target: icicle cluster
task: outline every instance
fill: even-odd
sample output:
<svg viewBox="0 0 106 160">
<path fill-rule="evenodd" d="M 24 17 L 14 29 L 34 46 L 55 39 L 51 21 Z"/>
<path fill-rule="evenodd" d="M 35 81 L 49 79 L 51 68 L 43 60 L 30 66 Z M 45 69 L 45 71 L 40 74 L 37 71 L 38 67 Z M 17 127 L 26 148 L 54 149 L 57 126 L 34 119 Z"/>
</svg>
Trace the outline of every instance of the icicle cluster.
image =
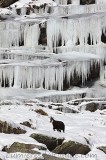
<svg viewBox="0 0 106 160">
<path fill-rule="evenodd" d="M 71 4 L 79 5 L 80 4 L 80 0 L 54 0 L 56 3 L 64 5 L 67 5 L 69 1 Z M 106 3 L 106 1 L 104 0 L 96 0 L 95 3 L 98 4 L 102 3 Z"/>
<path fill-rule="evenodd" d="M 49 6 L 44 8 L 40 8 L 39 11 L 35 8 L 29 11 L 29 14 L 38 12 L 40 13 L 48 12 L 48 9 L 51 9 L 49 16 L 44 19 L 44 27 L 42 21 L 40 25 L 40 20 L 29 17 L 29 19 L 24 17 L 23 21 L 18 19 L 15 21 L 4 21 L 0 23 L 0 57 L 1 61 L 0 70 L 0 87 L 7 87 L 30 88 L 37 88 L 54 89 L 63 90 L 65 84 L 70 87 L 71 83 L 75 78 L 81 81 L 83 85 L 91 73 L 91 70 L 95 69 L 94 65 L 97 66 L 101 63 L 101 68 L 102 72 L 101 77 L 102 80 L 106 79 L 105 67 L 103 65 L 100 60 L 100 57 L 102 60 L 106 59 L 106 47 L 105 43 L 106 33 L 106 15 L 105 17 L 106 5 L 101 4 L 101 5 L 94 4 L 92 5 L 79 6 L 80 2 L 79 0 L 71 0 L 70 2 L 67 0 L 55 0 L 58 4 L 58 6 Z M 91 53 L 95 54 L 94 58 L 85 57 L 85 59 L 79 59 L 79 55 L 77 58 L 77 52 L 74 56 L 75 60 L 70 58 L 72 55 L 66 52 L 76 51 L 83 55 L 82 52 L 86 52 L 87 54 Z M 19 14 L 23 15 L 26 14 L 28 7 L 22 7 Z M 53 58 L 53 51 L 58 54 L 61 53 L 58 58 L 54 56 Z M 53 19 L 53 13 L 59 15 Z M 52 55 L 47 55 L 47 51 L 52 53 Z M 15 8 L 13 13 L 17 14 Z M 62 15 L 66 17 L 63 18 L 59 17 Z M 97 0 L 96 3 L 101 3 Z M 66 4 L 71 3 L 70 6 Z M 100 1 L 103 3 L 105 1 Z M 96 14 L 91 14 L 96 12 Z M 47 46 L 45 45 L 47 41 Z M 61 59 L 63 55 L 63 59 Z M 14 60 L 14 62 L 10 60 Z M 37 52 L 37 54 L 34 53 Z M 65 52 L 65 58 L 64 56 Z"/>
<path fill-rule="evenodd" d="M 17 47 L 19 47 L 21 42 L 23 42 L 24 46 L 27 47 L 34 47 L 38 45 L 39 33 L 39 27 L 36 23 L 34 24 L 27 23 L 25 24 L 21 22 L 22 23 L 9 21 L 7 22 L 1 22 L 0 25 L 0 47 L 3 48 L 11 48 L 12 46 Z"/>
<path fill-rule="evenodd" d="M 80 52 L 89 53 L 87 54 L 92 53 L 98 55 L 102 58 L 100 59 L 104 59 L 102 60 L 106 59 L 106 45 L 104 44 L 100 44 L 96 45 L 84 45 L 70 46 L 66 46 L 58 47 L 57 49 L 57 53 L 63 53 L 75 51 L 78 52 Z"/>
<path fill-rule="evenodd" d="M 71 90 L 71 92 L 66 91 L 65 93 L 65 90 L 63 94 L 63 92 L 59 92 L 58 94 L 58 91 L 56 95 L 56 92 L 51 94 L 50 92 L 49 95 L 41 96 L 36 96 L 36 98 L 44 102 L 49 102 L 60 103 L 67 102 L 74 99 L 79 99 L 83 97 L 85 94 L 86 96 L 86 90 L 85 92 L 83 91 L 81 92 L 80 90 L 78 93 L 78 91 L 74 93 L 73 94 Z"/>
<path fill-rule="evenodd" d="M 96 0 L 96 4 L 106 3 L 106 0 Z"/>
<path fill-rule="evenodd" d="M 81 61 L 77 61 L 77 60 L 75 61 L 67 62 L 67 64 L 65 66 L 64 63 L 52 64 L 54 65 L 49 64 L 43 65 L 43 61 L 41 61 L 41 64 L 37 65 L 32 65 L 31 66 L 26 64 L 20 65 L 15 64 L 13 65 L 6 65 L 4 64 L 0 65 L 0 87 L 4 87 L 8 86 L 9 87 L 28 88 L 37 88 L 54 89 L 63 90 L 63 83 L 66 78 L 69 85 L 70 87 L 70 80 L 74 78 L 74 76 L 75 72 L 78 77 L 82 76 L 82 84 L 84 84 L 84 81 L 88 78 L 86 77 L 90 74 L 90 70 L 93 64 L 98 62 L 94 61 L 96 60 L 87 61 L 89 60 Z M 38 62 L 36 61 L 35 61 L 35 64 Z"/>
<path fill-rule="evenodd" d="M 73 4 L 77 5 L 80 4 L 80 0 L 54 0 L 56 3 L 62 5 Z"/>
<path fill-rule="evenodd" d="M 102 4 L 95 4 L 91 5 L 78 5 L 80 6 L 75 5 L 61 6 L 51 7 L 51 13 L 54 14 L 52 13 L 57 13 L 58 15 L 67 16 L 67 15 L 80 14 L 92 13 L 101 12 L 105 12 L 106 10 L 106 5 Z"/>
<path fill-rule="evenodd" d="M 101 16 L 96 15 L 94 16 L 85 17 L 79 18 L 75 17 L 70 19 L 52 19 L 48 20 L 47 27 L 47 34 L 48 46 L 51 50 L 54 46 L 55 49 L 57 45 L 58 46 L 59 41 L 61 40 L 61 46 L 67 45 L 68 44 L 70 46 L 75 46 L 78 42 L 79 40 L 80 45 L 84 45 L 83 46 L 88 44 L 88 38 L 90 35 L 90 40 L 93 45 L 99 44 L 103 43 L 101 41 L 102 30 L 105 35 L 106 22 L 106 18 L 105 15 L 101 15 Z M 50 27 L 53 26 L 55 27 Z"/>
</svg>

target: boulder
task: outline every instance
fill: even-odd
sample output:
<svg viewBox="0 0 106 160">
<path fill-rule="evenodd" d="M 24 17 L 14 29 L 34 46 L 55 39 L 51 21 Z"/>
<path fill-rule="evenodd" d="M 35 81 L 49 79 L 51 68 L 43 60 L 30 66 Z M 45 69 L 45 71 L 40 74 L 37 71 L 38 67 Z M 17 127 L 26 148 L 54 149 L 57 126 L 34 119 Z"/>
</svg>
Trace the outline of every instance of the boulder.
<svg viewBox="0 0 106 160">
<path fill-rule="evenodd" d="M 61 145 L 57 147 L 53 150 L 54 153 L 61 154 L 71 154 L 73 157 L 75 154 L 79 154 L 86 155 L 89 151 L 90 153 L 90 149 L 89 146 L 82 144 L 81 144 L 77 142 L 71 141 L 67 141 L 69 142 L 65 142 Z"/>
<path fill-rule="evenodd" d="M 4 147 L 2 151 L 4 151 L 8 153 L 13 153 L 17 152 L 26 153 L 37 154 L 41 153 L 32 149 L 36 148 L 40 150 L 46 150 L 46 148 L 42 146 L 38 146 L 34 144 L 27 144 L 16 142 L 15 142 L 9 147 L 11 148 L 7 148 L 7 146 Z"/>
<path fill-rule="evenodd" d="M 31 123 L 27 121 L 24 122 L 19 124 L 22 124 L 23 125 L 31 128 Z"/>
<path fill-rule="evenodd" d="M 58 145 L 61 145 L 64 140 L 65 139 L 59 139 L 52 137 L 50 137 L 40 134 L 33 133 L 35 134 L 31 134 L 31 136 L 29 137 L 31 137 L 40 143 L 41 143 L 45 144 L 50 151 L 54 150 Z"/>
<path fill-rule="evenodd" d="M 39 114 L 44 116 L 48 116 L 48 115 L 45 111 L 41 109 L 38 109 L 34 111 Z"/>
<path fill-rule="evenodd" d="M 86 104 L 86 110 L 91 112 L 95 112 L 99 107 L 99 104 L 94 102 L 93 102 Z"/>
<path fill-rule="evenodd" d="M 106 154 L 106 146 L 101 146 L 103 147 L 98 147 L 98 149 L 102 151 Z"/>
<path fill-rule="evenodd" d="M 11 134 L 11 133 L 18 134 L 23 134 L 27 132 L 19 127 L 16 128 L 12 126 L 12 125 L 7 123 L 6 121 L 4 122 L 0 120 L 0 133 L 4 133 Z"/>
</svg>

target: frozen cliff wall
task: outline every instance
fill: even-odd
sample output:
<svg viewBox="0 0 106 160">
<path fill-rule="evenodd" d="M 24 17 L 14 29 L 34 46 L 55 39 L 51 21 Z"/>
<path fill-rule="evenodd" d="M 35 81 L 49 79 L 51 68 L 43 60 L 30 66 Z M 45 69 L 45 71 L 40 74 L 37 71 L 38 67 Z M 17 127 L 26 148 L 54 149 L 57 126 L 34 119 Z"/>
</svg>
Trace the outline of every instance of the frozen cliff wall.
<svg viewBox="0 0 106 160">
<path fill-rule="evenodd" d="M 95 4 L 96 0 L 80 0 L 80 4 L 84 5 L 87 4 Z"/>
<path fill-rule="evenodd" d="M 7 16 L 8 17 L 4 22 L 3 19 L 0 23 L 0 87 L 7 87 L 30 88 L 44 88 L 48 90 L 53 90 L 51 89 L 60 90 L 64 90 L 70 88 L 70 86 L 85 86 L 89 81 L 90 84 L 98 78 L 103 80 L 106 79 L 105 69 L 106 51 L 106 14 L 105 16 L 106 8 L 106 3 L 102 4 L 105 1 L 101 1 L 101 4 L 83 5 L 80 5 L 79 0 L 67 1 L 58 0 L 52 1 L 47 0 L 48 4 L 44 5 L 44 1 L 34 1 L 28 6 L 29 0 L 23 4 L 17 2 L 10 7 L 4 9 L 11 9 L 12 14 Z M 17 15 L 17 8 L 20 13 Z M 95 3 L 100 1 L 98 0 Z"/>
</svg>

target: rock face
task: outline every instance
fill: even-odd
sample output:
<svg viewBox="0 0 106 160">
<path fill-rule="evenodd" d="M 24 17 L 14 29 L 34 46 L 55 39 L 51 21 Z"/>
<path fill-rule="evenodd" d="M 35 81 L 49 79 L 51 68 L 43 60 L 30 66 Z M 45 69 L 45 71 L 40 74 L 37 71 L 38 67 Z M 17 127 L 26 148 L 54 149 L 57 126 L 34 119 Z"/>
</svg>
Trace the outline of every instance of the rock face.
<svg viewBox="0 0 106 160">
<path fill-rule="evenodd" d="M 78 75 L 75 70 L 74 75 L 72 78 L 71 76 L 70 83 L 67 81 L 67 77 L 65 80 L 64 78 L 63 85 L 63 90 L 67 90 L 70 86 L 71 83 L 71 86 L 78 86 L 79 87 L 84 85 L 85 86 L 89 86 L 89 82 L 91 86 L 93 85 L 94 81 L 98 79 L 100 75 L 100 65 L 99 64 L 93 63 L 93 64 L 90 70 L 90 73 L 84 83 L 83 85 L 82 82 L 82 76 L 78 76 Z"/>
<path fill-rule="evenodd" d="M 7 148 L 7 146 L 3 148 L 2 152 L 3 151 L 4 151 L 8 153 L 12 153 L 19 152 L 26 153 L 36 154 L 40 153 L 31 149 L 37 148 L 39 149 L 43 149 L 43 147 L 34 145 L 35 144 L 25 144 L 23 143 L 15 142 L 9 147 L 11 148 Z"/>
<path fill-rule="evenodd" d="M 103 147 L 98 147 L 98 149 L 102 151 L 106 154 L 106 146 L 101 146 Z"/>
<path fill-rule="evenodd" d="M 7 7 L 16 2 L 17 1 L 19 0 L 0 0 L 0 7 Z"/>
<path fill-rule="evenodd" d="M 45 24 L 41 24 L 39 25 L 40 31 L 39 44 L 46 46 L 47 44 L 47 35 L 46 31 L 47 25 L 45 21 Z"/>
<path fill-rule="evenodd" d="M 73 156 L 76 154 L 81 154 L 86 155 L 89 151 L 90 153 L 90 149 L 89 146 L 78 143 L 73 141 L 68 141 L 70 142 L 66 142 L 59 146 L 54 149 L 53 152 L 59 154 L 71 154 Z"/>
<path fill-rule="evenodd" d="M 80 0 L 80 4 L 84 5 L 87 4 L 95 4 L 95 0 Z"/>
<path fill-rule="evenodd" d="M 41 143 L 45 144 L 50 151 L 54 150 L 58 145 L 61 145 L 64 140 L 65 139 L 58 139 L 51 137 L 46 136 L 41 134 L 37 134 L 35 133 L 30 136 L 30 137 L 34 138 L 34 139 L 40 143 Z"/>
<path fill-rule="evenodd" d="M 6 122 L 4 122 L 0 121 L 0 133 L 4 133 L 11 134 L 9 133 L 19 134 L 23 134 L 27 132 L 19 127 L 15 128 L 14 128 L 9 124 Z"/>
</svg>

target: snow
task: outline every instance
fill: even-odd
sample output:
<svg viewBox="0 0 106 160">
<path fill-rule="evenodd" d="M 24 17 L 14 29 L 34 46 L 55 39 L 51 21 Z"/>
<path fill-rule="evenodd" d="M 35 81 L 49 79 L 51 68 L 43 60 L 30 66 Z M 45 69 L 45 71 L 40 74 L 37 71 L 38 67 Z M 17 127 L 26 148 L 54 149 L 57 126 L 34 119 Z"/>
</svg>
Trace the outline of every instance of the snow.
<svg viewBox="0 0 106 160">
<path fill-rule="evenodd" d="M 65 102 L 70 100 L 73 99 L 81 98 L 84 93 L 85 95 L 88 89 L 86 88 L 82 89 L 78 88 L 78 89 L 75 88 L 71 90 L 67 91 L 59 91 L 51 90 L 47 91 L 49 90 L 39 89 L 41 88 L 37 89 L 24 89 L 12 88 L 4 89 L 6 88 L 1 88 L 0 91 L 1 89 L 0 95 L 1 99 L 6 99 L 11 100 L 9 99 L 14 99 L 14 96 L 18 98 L 16 99 L 27 99 L 29 97 L 34 99 L 35 98 L 36 98 L 45 102 L 49 102 L 47 101 L 54 102 Z"/>
<path fill-rule="evenodd" d="M 49 117 L 42 116 L 34 112 L 35 109 L 40 108 L 37 103 L 30 102 L 31 105 L 26 107 L 24 103 L 25 103 L 25 101 L 19 105 L 20 104 L 14 105 L 5 105 L 5 100 L 2 102 L 4 102 L 3 108 L 1 105 L 0 114 L 0 120 L 4 120 L 8 122 L 15 122 L 15 124 L 20 125 L 20 122 L 29 121 L 30 118 L 33 125 L 37 124 L 36 125 L 36 129 L 31 129 L 27 127 L 24 128 L 28 131 L 27 132 L 24 136 L 22 135 L 7 135 L 3 133 L 0 133 L 0 144 L 1 148 L 6 145 L 10 146 L 12 144 L 17 141 L 23 143 L 35 144 L 39 145 L 36 141 L 29 137 L 30 134 L 35 132 L 37 133 L 41 133 L 45 135 L 51 136 L 59 138 L 65 138 L 65 141 L 72 140 L 83 144 L 87 144 L 86 139 L 90 140 L 89 141 L 90 148 L 92 149 L 92 154 L 96 153 L 99 160 L 100 155 L 104 156 L 103 157 L 103 160 L 105 160 L 106 156 L 104 153 L 96 149 L 96 148 L 100 146 L 104 146 L 106 144 L 106 140 L 105 133 L 106 126 L 105 118 L 106 110 L 102 111 L 103 114 L 104 112 L 104 115 L 100 114 L 101 112 L 99 110 L 94 113 L 84 111 L 78 114 L 66 113 L 57 114 L 60 112 L 58 111 L 54 111 L 47 108 L 43 108 L 44 111 L 48 113 Z M 66 126 L 66 130 L 65 133 L 60 133 L 56 131 L 55 132 L 52 130 L 52 126 L 50 122 L 49 123 L 49 118 L 51 115 L 52 116 L 56 119 L 58 119 L 64 122 Z M 46 128 L 45 125 L 45 120 L 46 122 Z M 11 103 L 13 103 L 12 100 Z"/>
<path fill-rule="evenodd" d="M 47 4 L 54 5 L 55 7 L 56 3 L 51 0 L 44 0 L 46 1 L 42 0 L 37 1 L 27 0 L 19 0 L 19 1 L 11 5 L 11 7 L 15 7 L 19 8 L 26 7 L 30 4 L 31 5 L 41 6 L 41 5 L 46 3 Z"/>
<path fill-rule="evenodd" d="M 4 8 L 0 8 L 0 15 L 4 15 L 7 14 L 5 15 L 12 14 L 12 11 L 8 10 L 10 9 Z"/>
</svg>

